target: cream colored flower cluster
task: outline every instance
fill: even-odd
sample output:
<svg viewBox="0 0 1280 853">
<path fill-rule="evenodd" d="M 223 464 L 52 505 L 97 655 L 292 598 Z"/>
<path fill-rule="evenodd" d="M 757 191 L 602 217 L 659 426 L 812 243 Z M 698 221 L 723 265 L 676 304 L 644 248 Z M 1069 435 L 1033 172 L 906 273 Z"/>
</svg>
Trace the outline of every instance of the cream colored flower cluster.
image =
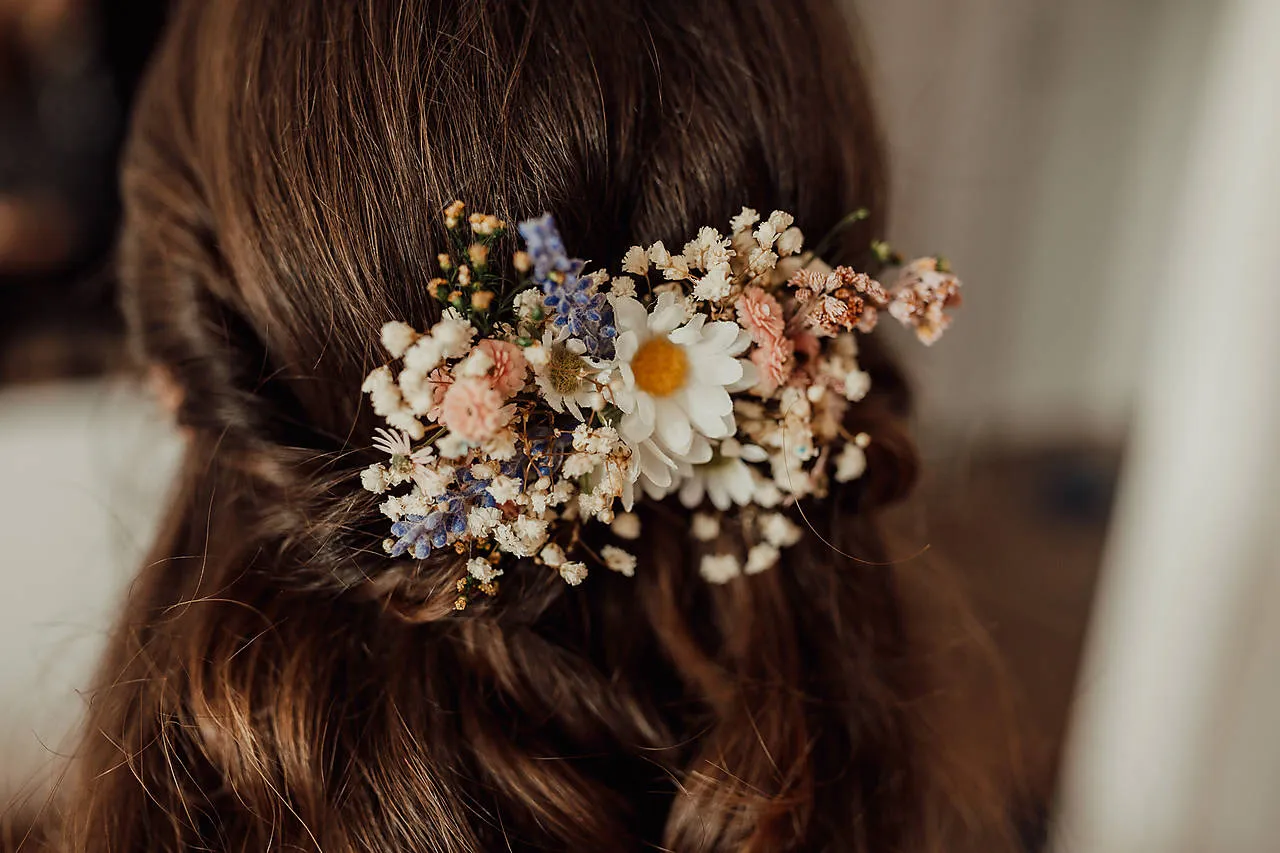
<svg viewBox="0 0 1280 853">
<path fill-rule="evenodd" d="M 453 251 L 440 255 L 441 274 L 428 287 L 444 306 L 439 320 L 424 332 L 397 320 L 384 325 L 380 341 L 393 360 L 371 372 L 362 388 L 390 430 L 380 430 L 374 444 L 390 458 L 363 471 L 363 487 L 386 497 L 381 507 L 392 523 L 387 553 L 421 560 L 442 549 L 465 557 L 466 574 L 458 582 L 460 609 L 474 594 L 492 594 L 511 559 L 528 558 L 578 585 L 593 564 L 632 576 L 638 562 L 625 543 L 641 535 L 633 505 L 640 495 L 656 501 L 672 496 L 696 513 L 690 531 L 703 552 L 701 574 L 715 584 L 771 568 L 802 533 L 787 513 L 797 500 L 827 495 L 832 484 L 861 477 L 870 436 L 846 431 L 845 414 L 870 391 L 870 377 L 858 367 L 855 331 L 871 331 L 883 310 L 932 343 L 949 320 L 943 309 L 958 303 L 958 281 L 935 258 L 912 262 L 890 288 L 843 266 L 833 270 L 803 251 L 804 239 L 790 215 L 777 210 L 766 218 L 747 208 L 732 219 L 728 235 L 704 226 L 676 255 L 660 242 L 628 251 L 619 276 L 584 271 L 584 262 L 569 256 L 549 215 L 518 226 L 524 245 L 504 270 L 492 264 L 506 224 L 453 203 L 444 213 Z M 615 543 L 599 545 L 600 536 L 584 535 L 589 524 L 608 525 Z"/>
</svg>

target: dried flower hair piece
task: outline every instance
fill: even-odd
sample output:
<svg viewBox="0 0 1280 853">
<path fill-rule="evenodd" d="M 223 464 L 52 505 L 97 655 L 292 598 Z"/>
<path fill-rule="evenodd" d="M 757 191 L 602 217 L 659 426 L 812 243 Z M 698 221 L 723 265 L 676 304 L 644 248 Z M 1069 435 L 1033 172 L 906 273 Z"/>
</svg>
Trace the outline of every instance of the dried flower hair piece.
<svg viewBox="0 0 1280 853">
<path fill-rule="evenodd" d="M 452 251 L 439 255 L 439 273 L 427 287 L 444 307 L 440 320 L 424 332 L 398 320 L 383 325 L 380 341 L 393 360 L 369 373 L 362 388 L 389 429 L 378 429 L 373 445 L 389 458 L 362 471 L 363 488 L 386 497 L 380 507 L 391 523 L 386 553 L 422 560 L 441 550 L 464 556 L 466 574 L 457 580 L 459 610 L 475 595 L 494 595 L 499 578 L 519 559 L 531 559 L 575 586 L 587 578 L 589 562 L 631 577 L 638 566 L 625 544 L 641 535 L 635 502 L 674 495 L 695 513 L 690 533 L 705 546 L 700 574 L 713 584 L 768 570 L 803 532 L 787 515 L 788 507 L 863 475 L 870 436 L 845 432 L 844 413 L 868 393 L 871 378 L 858 367 L 855 332 L 870 332 L 885 311 L 931 345 L 951 321 L 945 310 L 959 304 L 959 282 L 937 258 L 902 265 L 891 287 L 847 267 L 830 268 L 802 252 L 804 237 L 789 214 L 777 210 L 765 218 L 748 208 L 733 218 L 727 235 L 705 226 L 675 255 L 661 242 L 628 250 L 617 277 L 570 257 L 549 214 L 518 225 L 524 247 L 501 265 L 496 254 L 508 226 L 492 215 L 471 213 L 457 200 L 443 211 Z M 617 542 L 592 551 L 582 533 L 589 524 L 607 526 Z M 883 260 L 894 259 L 885 244 L 875 245 Z"/>
</svg>

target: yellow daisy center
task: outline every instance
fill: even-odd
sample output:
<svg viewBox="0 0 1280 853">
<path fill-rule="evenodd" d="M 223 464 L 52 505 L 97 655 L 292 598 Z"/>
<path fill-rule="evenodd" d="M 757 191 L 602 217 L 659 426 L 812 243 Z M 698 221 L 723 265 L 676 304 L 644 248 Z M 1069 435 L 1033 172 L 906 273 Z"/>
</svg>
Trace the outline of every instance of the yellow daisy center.
<svg viewBox="0 0 1280 853">
<path fill-rule="evenodd" d="M 689 369 L 688 358 L 684 350 L 664 337 L 655 337 L 640 346 L 630 362 L 636 384 L 642 390 L 656 397 L 668 396 L 683 388 Z"/>
</svg>

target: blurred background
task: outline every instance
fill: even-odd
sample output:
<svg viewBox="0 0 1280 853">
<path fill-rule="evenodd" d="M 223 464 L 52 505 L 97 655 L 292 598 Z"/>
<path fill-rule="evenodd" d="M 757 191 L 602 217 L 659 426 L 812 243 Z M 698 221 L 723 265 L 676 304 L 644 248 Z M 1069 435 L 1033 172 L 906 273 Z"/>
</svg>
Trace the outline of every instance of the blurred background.
<svg viewBox="0 0 1280 853">
<path fill-rule="evenodd" d="M 1280 279 L 1270 251 L 1280 226 L 1280 64 L 1266 35 L 1280 32 L 1280 5 L 1271 0 L 855 0 L 893 160 L 892 240 L 910 252 L 945 252 L 968 283 L 962 321 L 926 359 L 904 346 L 919 393 L 918 429 L 927 472 L 918 498 L 895 519 L 906 541 L 953 565 L 1005 659 L 1026 729 L 1023 753 L 1041 820 L 1028 820 L 1028 849 L 1253 853 L 1280 849 L 1273 803 L 1280 792 L 1280 571 L 1280 377 Z M 0 803 L 37 802 L 56 778 L 103 635 L 145 548 L 177 454 L 177 440 L 128 374 L 109 268 L 115 216 L 114 167 L 132 91 L 164 18 L 158 0 L 0 0 Z"/>
</svg>

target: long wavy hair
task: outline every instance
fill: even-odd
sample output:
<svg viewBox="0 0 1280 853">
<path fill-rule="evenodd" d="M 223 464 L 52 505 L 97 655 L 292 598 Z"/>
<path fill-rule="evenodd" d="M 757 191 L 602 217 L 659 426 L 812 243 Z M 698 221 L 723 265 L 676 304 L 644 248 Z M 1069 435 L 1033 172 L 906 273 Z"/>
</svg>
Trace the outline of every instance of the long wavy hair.
<svg viewBox="0 0 1280 853">
<path fill-rule="evenodd" d="M 856 262 L 884 221 L 886 166 L 850 23 L 831 0 L 220 0 L 179 4 L 138 104 L 123 171 L 122 297 L 139 356 L 178 388 L 177 420 L 188 437 L 185 464 L 164 526 L 136 583 L 106 659 L 52 844 L 73 851 L 859 851 L 996 850 L 1007 804 L 997 773 L 963 755 L 945 718 L 939 653 L 912 618 L 917 587 L 904 581 L 878 525 L 879 510 L 907 493 L 916 473 L 903 381 L 876 339 L 862 353 L 875 390 L 849 413 L 849 429 L 873 434 L 866 476 L 805 513 L 814 531 L 772 571 L 713 587 L 699 579 L 683 513 L 650 505 L 635 578 L 599 573 L 572 589 L 547 572 L 510 570 L 496 600 L 453 614 L 453 564 L 403 565 L 381 554 L 379 512 L 355 475 L 375 458 L 366 445 L 376 423 L 358 389 L 376 359 L 376 330 L 391 317 L 428 325 L 440 309 L 426 296 L 426 271 L 445 241 L 438 211 L 456 196 L 510 220 L 551 211 L 576 254 L 608 263 L 633 243 L 682 240 L 704 222 L 722 222 L 744 205 L 791 210 L 808 233 L 820 236 L 856 207 L 876 214 L 844 232 L 827 260 Z"/>
</svg>

